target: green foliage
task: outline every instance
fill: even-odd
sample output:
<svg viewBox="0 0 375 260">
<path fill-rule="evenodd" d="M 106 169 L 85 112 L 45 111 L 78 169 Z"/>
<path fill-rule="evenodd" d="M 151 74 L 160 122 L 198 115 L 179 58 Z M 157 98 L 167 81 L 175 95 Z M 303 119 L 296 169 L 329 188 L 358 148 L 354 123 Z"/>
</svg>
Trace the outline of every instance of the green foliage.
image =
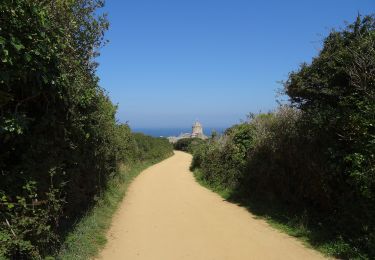
<svg viewBox="0 0 375 260">
<path fill-rule="evenodd" d="M 205 143 L 205 140 L 198 138 L 183 138 L 181 139 L 180 139 L 173 145 L 175 150 L 186 151 L 184 152 L 194 153 L 195 150 L 199 149 L 200 146 Z"/>
<path fill-rule="evenodd" d="M 142 161 L 154 160 L 158 161 L 161 158 L 165 158 L 173 154 L 173 147 L 166 138 L 156 138 L 139 133 L 134 133 L 133 136 L 135 140 L 137 147 L 135 153 L 135 157 Z"/>
<path fill-rule="evenodd" d="M 285 90 L 291 100 L 291 107 L 282 107 L 274 113 L 262 115 L 250 115 L 248 122 L 233 127 L 227 130 L 224 136 L 211 140 L 194 154 L 192 168 L 198 170 L 200 180 L 216 190 L 228 190 L 233 200 L 240 201 L 254 211 L 254 205 L 262 205 L 276 210 L 270 213 L 263 207 L 259 214 L 265 216 L 269 216 L 286 225 L 296 234 L 301 234 L 312 244 L 327 253 L 343 258 L 375 258 L 375 88 L 375 17 L 368 16 L 362 19 L 358 17 L 357 21 L 342 31 L 334 31 L 325 39 L 323 49 L 311 64 L 303 64 L 299 70 L 291 73 L 289 79 L 285 84 Z"/>
<path fill-rule="evenodd" d="M 216 187 L 234 188 L 236 186 L 240 173 L 246 165 L 247 148 L 248 150 L 252 144 L 252 138 L 251 136 L 252 126 L 248 124 L 240 124 L 242 125 L 237 125 L 227 130 L 225 135 L 211 139 L 207 143 L 207 145 L 201 147 L 195 151 L 191 169 L 200 168 L 204 174 L 203 177 L 205 181 Z"/>
<path fill-rule="evenodd" d="M 358 16 L 357 21 L 340 32 L 333 31 L 325 41 L 323 49 L 319 56 L 315 58 L 311 64 L 302 66 L 300 70 L 291 74 L 289 79 L 285 86 L 287 94 L 291 97 L 292 104 L 303 110 L 302 127 L 311 138 L 319 138 L 324 140 L 323 147 L 329 162 L 327 166 L 329 172 L 328 189 L 330 193 L 331 211 L 334 212 L 332 221 L 343 232 L 342 237 L 374 256 L 375 254 L 375 153 L 375 21 L 374 16 L 367 16 L 362 19 Z"/>
<path fill-rule="evenodd" d="M 118 173 L 118 167 L 121 162 L 128 163 L 150 158 L 159 159 L 172 151 L 171 146 L 167 146 L 164 141 L 147 138 L 152 144 L 148 150 L 143 149 L 142 144 L 138 144 L 127 125 L 117 125 L 115 118 L 116 108 L 98 84 L 98 79 L 95 74 L 97 50 L 104 44 L 103 35 L 108 26 L 105 16 L 97 9 L 103 6 L 103 0 L 67 0 L 45 1 L 23 0 L 2 0 L 0 4 L 0 189 L 0 256 L 18 259 L 39 259 L 45 255 L 54 253 L 74 222 L 82 216 L 89 207 L 93 205 L 105 188 L 108 181 Z"/>
</svg>

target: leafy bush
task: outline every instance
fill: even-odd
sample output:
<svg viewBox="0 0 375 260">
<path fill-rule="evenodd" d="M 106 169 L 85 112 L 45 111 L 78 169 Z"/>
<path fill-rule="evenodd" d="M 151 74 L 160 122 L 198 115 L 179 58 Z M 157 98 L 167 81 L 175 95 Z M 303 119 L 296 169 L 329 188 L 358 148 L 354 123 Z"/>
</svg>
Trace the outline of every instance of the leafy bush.
<svg viewBox="0 0 375 260">
<path fill-rule="evenodd" d="M 205 141 L 205 140 L 198 138 L 181 138 L 183 139 L 179 139 L 174 145 L 174 149 L 187 152 L 192 153 L 201 145 L 206 142 Z"/>
<path fill-rule="evenodd" d="M 357 21 L 349 26 L 345 30 L 338 32 L 334 31 L 325 40 L 323 49 L 310 65 L 303 65 L 299 71 L 293 72 L 285 86 L 287 94 L 291 97 L 292 104 L 304 111 L 302 122 L 305 133 L 312 137 L 324 140 L 322 144 L 325 153 L 329 159 L 328 168 L 329 183 L 327 188 L 330 193 L 331 209 L 334 213 L 332 221 L 340 230 L 345 239 L 350 241 L 359 247 L 362 247 L 374 257 L 375 253 L 375 149 L 375 20 L 373 16 L 368 16 L 362 19 L 358 16 Z"/>
<path fill-rule="evenodd" d="M 248 124 L 242 124 L 234 126 L 226 131 L 226 134 L 222 136 L 213 138 L 208 141 L 206 145 L 195 151 L 191 169 L 200 168 L 202 169 L 202 177 L 207 182 L 216 187 L 218 186 L 226 188 L 234 188 L 237 184 L 241 172 L 246 165 L 246 159 L 247 149 L 250 148 L 252 140 L 251 136 L 252 126 Z"/>
<path fill-rule="evenodd" d="M 161 159 L 161 158 L 165 158 L 173 154 L 173 147 L 166 138 L 157 138 L 142 134 L 143 133 L 134 133 L 133 135 L 137 148 L 135 152 L 135 157 L 142 161 L 149 160 L 153 160 L 157 161 Z"/>
<path fill-rule="evenodd" d="M 225 135 L 215 140 L 211 140 L 194 155 L 192 167 L 199 169 L 199 177 L 214 188 L 230 189 L 233 199 L 252 205 L 257 202 L 277 209 L 290 224 L 297 217 L 309 231 L 308 235 L 311 242 L 323 247 L 325 251 L 342 258 L 375 258 L 375 97 L 375 17 L 368 16 L 362 19 L 358 18 L 356 22 L 340 32 L 334 31 L 326 38 L 322 51 L 310 64 L 303 64 L 299 70 L 291 73 L 289 79 L 285 84 L 285 90 L 291 100 L 291 107 L 282 107 L 274 113 L 249 117 L 249 122 L 234 126 L 226 131 Z"/>
<path fill-rule="evenodd" d="M 0 5 L 0 167 L 0 256 L 18 259 L 38 258 L 54 252 L 74 221 L 82 215 L 95 201 L 110 178 L 117 173 L 118 165 L 122 162 L 153 158 L 164 156 L 172 151 L 162 140 L 146 139 L 152 143 L 149 150 L 144 150 L 133 135 L 127 125 L 117 125 L 115 119 L 116 108 L 98 84 L 98 79 L 95 73 L 97 65 L 94 59 L 98 54 L 97 49 L 103 45 L 103 34 L 109 25 L 104 16 L 97 9 L 103 6 L 103 0 L 51 1 L 13 0 L 1 0 Z"/>
</svg>

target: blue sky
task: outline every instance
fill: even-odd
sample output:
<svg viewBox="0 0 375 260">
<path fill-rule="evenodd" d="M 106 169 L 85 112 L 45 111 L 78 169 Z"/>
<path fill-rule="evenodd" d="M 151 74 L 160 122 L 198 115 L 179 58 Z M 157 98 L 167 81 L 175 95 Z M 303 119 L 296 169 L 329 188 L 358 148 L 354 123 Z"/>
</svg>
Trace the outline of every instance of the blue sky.
<svg viewBox="0 0 375 260">
<path fill-rule="evenodd" d="M 119 105 L 117 118 L 121 122 L 128 122 L 132 128 L 152 128 L 189 127 L 194 120 L 199 119 L 206 127 L 227 127 L 244 119 L 249 112 L 267 111 L 276 107 L 276 93 L 281 86 L 278 81 L 286 80 L 289 72 L 296 69 L 304 61 L 310 62 L 312 57 L 316 55 L 321 47 L 323 39 L 332 28 L 339 28 L 345 25 L 344 21 L 353 22 L 358 12 L 368 14 L 375 12 L 375 0 L 316 0 L 312 1 L 280 0 L 159 0 L 107 0 L 105 10 L 108 14 L 110 28 L 105 37 L 111 42 L 101 50 L 98 73 L 101 86 L 106 89 L 113 102 Z"/>
</svg>

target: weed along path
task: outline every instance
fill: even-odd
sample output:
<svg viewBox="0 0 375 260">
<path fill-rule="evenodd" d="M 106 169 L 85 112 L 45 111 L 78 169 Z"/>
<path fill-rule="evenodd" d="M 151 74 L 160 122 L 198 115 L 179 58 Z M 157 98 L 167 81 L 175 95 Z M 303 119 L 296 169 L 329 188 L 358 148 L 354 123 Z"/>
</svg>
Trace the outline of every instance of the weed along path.
<svg viewBox="0 0 375 260">
<path fill-rule="evenodd" d="M 177 260 L 182 259 L 205 260 L 217 260 L 226 259 L 230 260 L 253 259 L 324 259 L 319 253 L 305 247 L 296 239 L 272 229 L 265 221 L 257 219 L 245 209 L 225 201 L 218 195 L 199 185 L 189 170 L 191 155 L 176 151 L 174 156 L 162 162 L 147 169 L 136 178 L 129 188 L 127 194 L 113 220 L 112 225 L 108 233 L 108 243 L 100 255 L 99 259 L 110 260 L 131 260 L 135 259 L 156 260 Z"/>
</svg>

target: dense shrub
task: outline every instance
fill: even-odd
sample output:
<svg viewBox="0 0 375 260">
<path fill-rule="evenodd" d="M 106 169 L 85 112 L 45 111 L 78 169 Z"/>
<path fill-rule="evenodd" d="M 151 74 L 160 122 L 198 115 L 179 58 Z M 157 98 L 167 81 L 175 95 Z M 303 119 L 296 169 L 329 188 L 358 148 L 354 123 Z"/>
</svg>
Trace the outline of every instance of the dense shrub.
<svg viewBox="0 0 375 260">
<path fill-rule="evenodd" d="M 98 54 L 96 50 L 103 45 L 103 34 L 108 25 L 104 15 L 98 15 L 103 4 L 102 0 L 50 1 L 16 0 L 1 0 L 0 5 L 0 192 L 0 256 L 18 259 L 39 258 L 54 251 L 63 238 L 63 234 L 71 225 L 95 200 L 105 186 L 108 179 L 117 173 L 118 163 L 164 156 L 173 149 L 160 140 L 148 139 L 152 143 L 150 150 L 144 150 L 142 144 L 138 144 L 127 125 L 117 125 L 115 119 L 116 108 L 98 84 L 98 79 L 95 73 L 97 65 L 94 59 Z"/>
<path fill-rule="evenodd" d="M 246 165 L 246 159 L 247 149 L 249 149 L 252 143 L 251 133 L 252 129 L 252 126 L 248 124 L 240 124 L 226 130 L 226 134 L 219 137 L 211 138 L 207 143 L 207 144 L 200 147 L 194 152 L 194 156 L 191 169 L 201 168 L 202 170 L 205 181 L 214 186 L 218 186 L 227 188 L 231 188 L 235 187 L 241 172 Z"/>
<path fill-rule="evenodd" d="M 325 191 L 327 173 L 324 166 L 327 162 L 322 152 L 321 144 L 319 140 L 312 140 L 306 137 L 305 132 L 300 129 L 299 123 L 302 115 L 301 112 L 295 109 L 286 107 L 280 107 L 271 117 L 256 117 L 249 124 L 254 126 L 253 137 L 253 147 L 247 151 L 247 163 L 246 168 L 241 177 L 241 183 L 238 184 L 237 191 L 250 196 L 255 196 L 272 201 L 277 200 L 289 205 L 302 209 L 316 207 L 317 210 L 322 211 L 328 207 L 327 197 L 330 195 Z"/>
<path fill-rule="evenodd" d="M 373 17 L 358 18 L 357 21 L 340 32 L 334 31 L 326 38 L 322 51 L 310 64 L 303 64 L 299 70 L 291 73 L 289 79 L 285 84 L 285 90 L 291 100 L 291 107 L 281 107 L 276 112 L 264 115 L 252 116 L 248 122 L 235 126 L 227 130 L 225 135 L 215 140 L 211 140 L 199 150 L 195 152 L 192 167 L 199 169 L 199 177 L 212 186 L 231 190 L 232 198 L 249 204 L 258 201 L 264 205 L 275 206 L 285 213 L 285 218 L 301 218 L 312 233 L 310 237 L 314 242 L 330 244 L 330 253 L 345 258 L 375 258 L 375 99 L 375 21 Z M 312 230 L 324 230 L 324 235 L 312 232 Z"/>
<path fill-rule="evenodd" d="M 141 133 L 134 133 L 133 136 L 135 140 L 136 146 L 137 147 L 135 153 L 134 153 L 137 159 L 142 161 L 147 160 L 152 160 L 156 161 L 162 159 L 160 158 L 165 158 L 173 154 L 173 147 L 166 138 L 157 138 L 145 135 Z"/>
<path fill-rule="evenodd" d="M 205 140 L 198 138 L 183 138 L 181 139 L 180 139 L 173 145 L 175 150 L 178 150 L 187 152 L 192 153 L 200 146 L 205 142 Z"/>
<path fill-rule="evenodd" d="M 303 111 L 302 128 L 309 137 L 323 139 L 322 147 L 330 162 L 327 164 L 329 183 L 326 188 L 330 194 L 331 209 L 334 213 L 332 221 L 342 232 L 344 237 L 359 246 L 364 247 L 366 251 L 375 257 L 375 129 L 375 17 L 368 16 L 363 19 L 358 18 L 356 22 L 339 32 L 334 31 L 325 40 L 323 49 L 310 65 L 303 65 L 299 71 L 293 72 L 285 86 L 286 92 L 291 98 L 292 104 Z"/>
</svg>

